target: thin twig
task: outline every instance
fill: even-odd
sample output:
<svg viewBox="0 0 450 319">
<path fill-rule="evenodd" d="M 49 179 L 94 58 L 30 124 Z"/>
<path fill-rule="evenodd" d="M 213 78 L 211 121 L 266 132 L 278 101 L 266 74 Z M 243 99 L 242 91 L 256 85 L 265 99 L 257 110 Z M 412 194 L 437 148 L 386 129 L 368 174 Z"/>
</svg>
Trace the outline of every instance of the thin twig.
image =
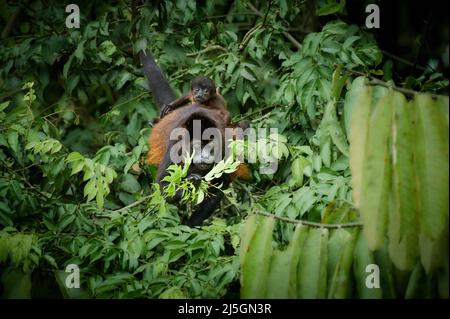
<svg viewBox="0 0 450 319">
<path fill-rule="evenodd" d="M 333 229 L 346 228 L 359 227 L 363 227 L 363 224 L 359 222 L 355 222 L 338 224 L 325 224 L 314 222 L 299 220 L 295 220 L 284 217 L 278 216 L 271 214 L 259 211 L 256 211 L 255 213 L 262 216 L 271 217 L 287 222 L 297 224 L 301 224 L 307 226 L 319 228 L 326 228 Z"/>
<path fill-rule="evenodd" d="M 242 51 L 247 45 L 247 44 L 256 32 L 258 30 L 263 26 L 261 24 L 257 24 L 252 28 L 245 34 L 241 43 L 239 46 L 239 49 Z"/>
<path fill-rule="evenodd" d="M 217 19 L 221 19 L 226 18 L 229 16 L 235 16 L 252 15 L 258 15 L 254 12 L 237 12 L 235 13 L 231 13 L 220 15 L 207 16 L 204 20 Z"/>
<path fill-rule="evenodd" d="M 119 209 L 112 211 L 112 213 L 118 213 L 127 210 L 140 204 L 144 202 L 148 199 L 151 198 L 152 195 L 149 195 L 145 196 L 139 200 L 128 205 Z"/>
<path fill-rule="evenodd" d="M 113 105 L 109 111 L 99 116 L 102 117 L 107 116 L 112 110 L 120 106 L 124 105 L 142 97 L 149 94 L 149 92 L 145 92 L 138 94 L 138 95 L 131 98 L 123 102 Z"/>
<path fill-rule="evenodd" d="M 271 4 L 272 6 L 272 1 L 269 1 L 266 12 L 264 16 L 264 18 L 262 24 L 263 25 L 265 25 L 268 14 L 270 12 Z"/>
<path fill-rule="evenodd" d="M 282 31 L 283 35 L 299 50 L 301 50 L 302 46 L 291 34 L 285 31 Z M 248 7 L 259 16 L 262 17 L 264 16 L 253 4 L 249 3 L 248 2 Z"/>
<path fill-rule="evenodd" d="M 272 105 L 268 105 L 270 106 L 267 106 L 263 108 L 257 110 L 253 112 L 246 114 L 244 114 L 241 118 L 240 116 L 240 120 L 247 118 L 266 110 L 275 108 L 277 106 Z"/>
<path fill-rule="evenodd" d="M 414 63 L 405 59 L 388 52 L 384 50 L 381 50 L 382 53 L 387 56 L 402 63 L 413 67 Z M 420 65 L 416 65 L 415 67 L 423 71 L 427 70 L 427 68 Z"/>
<path fill-rule="evenodd" d="M 221 46 L 219 45 L 213 45 L 199 51 L 186 54 L 186 56 L 190 56 L 189 57 L 193 56 L 197 56 L 201 54 L 216 50 L 221 50 L 219 51 L 227 52 L 227 50 Z"/>
<path fill-rule="evenodd" d="M 370 78 L 369 84 L 374 85 L 380 85 L 400 92 L 405 94 L 406 95 L 413 97 L 418 94 L 427 94 L 435 98 L 447 97 L 448 96 L 427 92 L 421 92 L 399 87 L 384 81 L 378 79 L 368 74 L 358 71 L 350 69 L 345 68 L 345 70 L 353 74 Z"/>
</svg>

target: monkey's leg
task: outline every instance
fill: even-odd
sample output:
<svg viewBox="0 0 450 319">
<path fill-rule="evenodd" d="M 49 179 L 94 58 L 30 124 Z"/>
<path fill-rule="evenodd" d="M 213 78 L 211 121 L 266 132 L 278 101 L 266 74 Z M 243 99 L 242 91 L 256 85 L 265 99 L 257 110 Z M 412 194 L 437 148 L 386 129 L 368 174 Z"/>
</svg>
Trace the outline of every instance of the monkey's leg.
<svg viewBox="0 0 450 319">
<path fill-rule="evenodd" d="M 170 183 L 163 180 L 168 174 L 168 167 L 174 163 L 170 157 L 170 151 L 173 146 L 177 141 L 171 141 L 168 146 L 165 153 L 163 158 L 158 167 L 157 177 L 157 181 L 160 186 L 160 190 L 163 191 L 165 187 Z M 188 173 L 187 179 L 193 183 L 196 188 L 201 181 L 202 175 L 198 172 L 191 168 Z M 182 198 L 182 191 L 177 188 L 175 195 L 171 197 L 167 197 L 166 200 L 170 203 L 174 203 L 179 202 Z M 195 163 L 190 165 L 196 165 Z M 182 164 L 181 162 L 177 164 Z"/>
<path fill-rule="evenodd" d="M 190 219 L 185 222 L 185 224 L 192 227 L 201 225 L 203 221 L 209 217 L 214 211 L 218 206 L 223 196 L 221 190 L 214 188 L 211 193 L 210 197 L 206 198 L 201 204 L 199 204 L 195 211 L 190 218 Z"/>
</svg>

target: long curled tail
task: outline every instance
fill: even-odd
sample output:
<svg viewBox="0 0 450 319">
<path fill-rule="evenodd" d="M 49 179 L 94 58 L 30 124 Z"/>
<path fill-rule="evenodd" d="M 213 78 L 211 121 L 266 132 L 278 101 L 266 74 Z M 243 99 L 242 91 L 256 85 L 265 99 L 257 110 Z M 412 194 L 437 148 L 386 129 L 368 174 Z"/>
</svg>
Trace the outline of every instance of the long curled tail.
<svg viewBox="0 0 450 319">
<path fill-rule="evenodd" d="M 164 75 L 159 67 L 156 63 L 152 55 L 143 50 L 139 52 L 139 58 L 145 75 L 149 84 L 149 87 L 152 94 L 155 102 L 160 109 L 165 105 L 168 104 L 176 99 L 176 97 L 167 79 Z"/>
</svg>

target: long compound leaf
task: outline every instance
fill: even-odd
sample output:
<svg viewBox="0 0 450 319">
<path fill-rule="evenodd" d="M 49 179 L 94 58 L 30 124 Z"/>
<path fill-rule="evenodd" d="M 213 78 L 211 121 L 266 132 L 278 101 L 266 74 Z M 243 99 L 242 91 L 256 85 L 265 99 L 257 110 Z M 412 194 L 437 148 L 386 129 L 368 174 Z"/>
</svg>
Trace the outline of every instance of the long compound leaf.
<svg viewBox="0 0 450 319">
<path fill-rule="evenodd" d="M 403 270 L 410 270 L 414 267 L 418 251 L 418 197 L 416 185 L 415 164 L 415 157 L 414 153 L 415 141 L 415 108 L 413 103 L 407 103 L 406 98 L 401 94 L 397 92 L 392 92 L 393 105 L 392 134 L 392 181 L 391 206 L 389 210 L 389 218 L 388 235 L 389 239 L 388 250 L 391 259 L 398 269 Z"/>
<path fill-rule="evenodd" d="M 388 210 L 388 201 L 391 190 L 391 171 L 390 144 L 392 119 L 392 94 L 387 94 L 379 99 L 369 121 L 369 128 L 363 168 L 362 190 L 361 194 L 360 211 L 364 226 L 363 230 L 368 240 L 369 247 L 372 251 L 378 248 L 383 244 L 385 238 Z"/>
<path fill-rule="evenodd" d="M 242 270 L 241 298 L 265 298 L 267 290 L 267 282 L 270 268 L 270 264 L 272 253 L 272 235 L 274 224 L 274 218 L 270 217 L 258 216 L 257 219 L 258 226 L 254 235 L 249 244 L 247 253 L 244 260 L 244 264 Z"/>
</svg>

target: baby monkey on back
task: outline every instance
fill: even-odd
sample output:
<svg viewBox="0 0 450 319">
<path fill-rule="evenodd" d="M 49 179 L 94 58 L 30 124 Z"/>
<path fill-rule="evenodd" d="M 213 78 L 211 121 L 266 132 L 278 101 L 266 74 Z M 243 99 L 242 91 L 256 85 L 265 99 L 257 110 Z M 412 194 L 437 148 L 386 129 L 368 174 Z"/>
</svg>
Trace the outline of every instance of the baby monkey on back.
<svg viewBox="0 0 450 319">
<path fill-rule="evenodd" d="M 198 76 L 192 80 L 191 85 L 191 89 L 189 93 L 162 107 L 160 117 L 162 118 L 178 107 L 186 105 L 189 101 L 193 104 L 200 104 L 212 109 L 221 110 L 226 110 L 226 104 L 222 96 L 217 93 L 215 82 L 207 76 Z"/>
</svg>

